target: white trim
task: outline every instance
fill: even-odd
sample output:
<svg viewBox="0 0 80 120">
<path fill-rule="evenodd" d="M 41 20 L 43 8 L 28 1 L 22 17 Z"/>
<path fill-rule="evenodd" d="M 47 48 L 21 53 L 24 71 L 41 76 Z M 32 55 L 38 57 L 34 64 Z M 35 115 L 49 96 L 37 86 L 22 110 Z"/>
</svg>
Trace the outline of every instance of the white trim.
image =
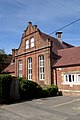
<svg viewBox="0 0 80 120">
<path fill-rule="evenodd" d="M 30 46 L 31 48 L 34 47 L 34 38 L 33 36 L 30 40 Z"/>
<path fill-rule="evenodd" d="M 21 77 L 22 77 L 22 60 L 19 60 L 18 63 L 18 76 Z"/>
<path fill-rule="evenodd" d="M 44 80 L 44 57 L 45 56 L 41 55 L 39 57 L 39 79 L 40 81 Z"/>
<path fill-rule="evenodd" d="M 28 80 L 32 80 L 32 58 L 30 58 L 32 57 L 28 58 Z"/>
<path fill-rule="evenodd" d="M 77 71 L 69 73 L 65 73 L 63 74 L 64 82 L 62 84 L 77 85 L 80 85 L 80 79 L 79 81 L 80 77 L 79 79 L 80 75 L 80 72 L 75 72 Z M 79 76 L 79 77 L 78 78 L 78 76 Z"/>
<path fill-rule="evenodd" d="M 26 52 L 20 53 L 22 54 L 15 55 L 15 57 L 17 57 L 25 54 L 29 54 L 29 53 L 41 50 L 48 48 L 47 49 L 51 47 L 51 45 L 47 45 L 49 46 L 45 46 L 32 50 L 30 50 Z"/>
<path fill-rule="evenodd" d="M 79 101 L 80 101 L 80 99 L 76 99 L 66 102 L 59 104 L 52 106 L 50 107 L 54 108 L 58 107 L 69 104 Z"/>
<path fill-rule="evenodd" d="M 30 48 L 29 47 L 29 40 L 26 40 L 26 49 Z"/>
<path fill-rule="evenodd" d="M 76 82 L 77 83 L 71 83 L 63 82 L 60 84 L 65 85 L 80 85 L 80 83 Z"/>
<path fill-rule="evenodd" d="M 80 91 L 74 90 L 65 90 L 59 89 L 63 92 L 71 92 L 80 93 Z"/>
<path fill-rule="evenodd" d="M 80 73 L 77 73 L 77 82 L 80 83 Z"/>
</svg>

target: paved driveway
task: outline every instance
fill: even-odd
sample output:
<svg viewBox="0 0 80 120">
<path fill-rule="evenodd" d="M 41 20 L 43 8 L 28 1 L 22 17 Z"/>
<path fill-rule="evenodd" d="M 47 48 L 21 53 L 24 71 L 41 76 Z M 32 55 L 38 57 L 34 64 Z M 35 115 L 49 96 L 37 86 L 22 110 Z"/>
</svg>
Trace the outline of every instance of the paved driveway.
<svg viewBox="0 0 80 120">
<path fill-rule="evenodd" d="M 15 104 L 7 105 L 0 106 L 0 120 L 80 120 L 80 97 L 70 97 L 61 96 L 57 97 L 45 98 L 33 100 Z"/>
</svg>

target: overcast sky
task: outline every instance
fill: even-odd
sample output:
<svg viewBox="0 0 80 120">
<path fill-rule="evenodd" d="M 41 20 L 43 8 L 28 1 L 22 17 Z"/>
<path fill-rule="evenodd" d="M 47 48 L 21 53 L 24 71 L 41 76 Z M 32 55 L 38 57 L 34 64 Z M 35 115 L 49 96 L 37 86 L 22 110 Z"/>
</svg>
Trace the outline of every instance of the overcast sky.
<svg viewBox="0 0 80 120">
<path fill-rule="evenodd" d="M 21 41 L 21 37 L 28 24 L 29 20 L 30 21 L 34 24 L 32 25 L 37 25 L 40 30 L 45 33 L 49 34 L 62 27 L 78 19 L 80 19 L 80 0 L 0 0 L 0 49 L 4 48 L 6 53 L 11 53 L 12 48 L 18 48 Z M 80 21 L 77 21 L 77 22 L 69 26 L 64 29 L 62 29 L 63 33 L 62 37 L 63 41 L 67 42 L 73 45 L 80 46 Z M 55 34 L 52 34 L 52 36 L 56 37 Z"/>
</svg>

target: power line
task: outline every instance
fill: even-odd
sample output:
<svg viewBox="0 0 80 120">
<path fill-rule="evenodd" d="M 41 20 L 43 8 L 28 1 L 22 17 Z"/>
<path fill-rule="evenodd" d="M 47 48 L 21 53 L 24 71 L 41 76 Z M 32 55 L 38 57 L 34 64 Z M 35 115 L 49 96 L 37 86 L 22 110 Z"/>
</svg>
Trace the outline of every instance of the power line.
<svg viewBox="0 0 80 120">
<path fill-rule="evenodd" d="M 58 29 L 54 31 L 49 34 L 50 35 L 54 33 L 63 29 L 79 21 L 80 21 L 80 19 L 78 19 L 74 21 Z"/>
</svg>

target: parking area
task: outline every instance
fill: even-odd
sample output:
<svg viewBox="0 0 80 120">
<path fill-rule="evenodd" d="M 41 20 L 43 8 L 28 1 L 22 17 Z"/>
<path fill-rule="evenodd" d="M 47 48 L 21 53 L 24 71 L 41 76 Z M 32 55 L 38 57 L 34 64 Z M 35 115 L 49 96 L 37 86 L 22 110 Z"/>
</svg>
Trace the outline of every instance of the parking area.
<svg viewBox="0 0 80 120">
<path fill-rule="evenodd" d="M 0 106 L 0 120 L 80 120 L 80 97 L 73 97 L 61 96 L 57 96 L 59 97 L 54 97 L 46 98 L 36 99 L 31 101 L 27 101 L 25 102 L 19 103 L 8 105 L 6 105 Z"/>
</svg>

